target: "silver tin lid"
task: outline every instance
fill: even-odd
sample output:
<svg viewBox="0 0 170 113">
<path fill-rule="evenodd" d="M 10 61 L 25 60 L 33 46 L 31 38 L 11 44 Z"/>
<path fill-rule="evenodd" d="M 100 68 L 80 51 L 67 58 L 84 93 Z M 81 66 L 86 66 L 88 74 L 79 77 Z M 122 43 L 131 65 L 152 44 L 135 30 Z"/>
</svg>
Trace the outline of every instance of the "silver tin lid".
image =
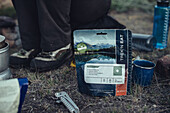
<svg viewBox="0 0 170 113">
<path fill-rule="evenodd" d="M 2 35 L 0 35 L 0 42 L 1 42 L 5 41 L 5 37 Z"/>
</svg>

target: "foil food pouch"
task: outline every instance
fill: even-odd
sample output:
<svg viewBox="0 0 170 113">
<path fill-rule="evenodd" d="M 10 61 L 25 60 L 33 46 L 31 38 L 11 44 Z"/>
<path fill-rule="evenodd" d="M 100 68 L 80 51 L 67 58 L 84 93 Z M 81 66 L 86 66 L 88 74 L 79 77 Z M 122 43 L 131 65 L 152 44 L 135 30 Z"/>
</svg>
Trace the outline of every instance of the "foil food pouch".
<svg viewBox="0 0 170 113">
<path fill-rule="evenodd" d="M 131 53 L 132 55 L 131 48 L 131 33 L 129 30 L 111 29 L 95 29 L 93 30 L 78 30 L 74 31 L 73 35 L 74 39 L 74 48 L 76 67 L 77 76 L 79 91 L 82 93 L 88 94 L 94 96 L 102 96 L 113 95 L 115 96 L 126 95 L 130 92 L 131 76 L 131 64 L 132 66 L 131 59 Z"/>
</svg>

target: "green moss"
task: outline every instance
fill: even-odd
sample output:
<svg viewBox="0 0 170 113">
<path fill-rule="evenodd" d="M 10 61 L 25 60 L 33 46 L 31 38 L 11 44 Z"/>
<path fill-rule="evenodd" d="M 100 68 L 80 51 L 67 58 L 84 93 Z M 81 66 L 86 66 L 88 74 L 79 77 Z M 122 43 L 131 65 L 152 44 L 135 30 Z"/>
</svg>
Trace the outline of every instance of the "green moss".
<svg viewBox="0 0 170 113">
<path fill-rule="evenodd" d="M 8 16 L 14 18 L 16 18 L 16 12 L 14 8 L 15 7 L 7 7 L 5 8 L 6 7 L 0 9 L 0 16 Z"/>
<path fill-rule="evenodd" d="M 119 12 L 125 12 L 131 10 L 140 10 L 146 12 L 152 12 L 154 8 L 154 6 L 156 3 L 155 1 L 149 0 L 141 0 L 143 1 L 137 0 L 112 0 L 111 9 L 116 11 Z"/>
</svg>

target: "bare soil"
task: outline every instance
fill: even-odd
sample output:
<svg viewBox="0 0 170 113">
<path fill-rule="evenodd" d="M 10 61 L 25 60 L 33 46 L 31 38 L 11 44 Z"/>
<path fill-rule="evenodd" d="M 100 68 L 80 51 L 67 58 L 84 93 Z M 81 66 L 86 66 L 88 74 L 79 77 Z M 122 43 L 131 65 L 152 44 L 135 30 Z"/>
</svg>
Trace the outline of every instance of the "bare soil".
<svg viewBox="0 0 170 113">
<path fill-rule="evenodd" d="M 66 107 L 62 104 L 57 104 L 56 99 L 54 95 L 57 92 L 63 91 L 67 92 L 79 108 L 81 113 L 129 113 L 134 112 L 134 113 L 138 112 L 155 113 L 159 112 L 162 113 L 166 113 L 170 112 L 170 79 L 166 79 L 159 76 L 155 73 L 152 83 L 150 86 L 144 88 L 133 84 L 131 90 L 131 94 L 126 96 L 122 96 L 116 97 L 112 96 L 106 97 L 94 97 L 87 95 L 79 93 L 78 89 L 77 84 L 76 72 L 74 67 L 70 67 L 70 62 L 57 69 L 52 71 L 41 73 L 35 72 L 34 74 L 27 69 L 11 69 L 12 73 L 13 73 L 14 77 L 27 77 L 31 81 L 31 85 L 29 85 L 28 91 L 26 95 L 25 101 L 22 108 L 22 113 L 65 113 L 69 112 Z M 139 11 L 131 11 L 133 12 L 121 13 L 111 12 L 110 15 L 117 19 L 120 22 L 127 26 L 133 33 L 137 33 L 152 34 L 153 20 L 153 15 L 144 13 Z M 170 54 L 170 44 L 167 49 L 161 50 L 155 50 L 152 52 L 133 51 L 133 57 L 139 56 L 142 58 L 152 61 L 156 63 L 159 58 L 167 54 Z"/>
<path fill-rule="evenodd" d="M 9 7 L 13 6 L 11 0 L 0 0 L 0 8 Z"/>
</svg>

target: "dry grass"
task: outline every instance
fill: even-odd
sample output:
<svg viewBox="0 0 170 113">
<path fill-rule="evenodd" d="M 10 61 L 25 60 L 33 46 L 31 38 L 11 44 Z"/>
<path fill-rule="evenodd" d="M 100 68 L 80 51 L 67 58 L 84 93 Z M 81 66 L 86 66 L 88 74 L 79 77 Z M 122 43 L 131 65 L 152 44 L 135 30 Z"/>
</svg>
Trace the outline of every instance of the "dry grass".
<svg viewBox="0 0 170 113">
<path fill-rule="evenodd" d="M 54 112 L 61 113 L 66 113 L 69 111 L 61 104 L 57 104 L 55 96 L 54 97 L 55 92 L 66 91 L 73 100 L 78 106 L 80 109 L 81 113 L 119 113 L 144 112 L 148 113 L 165 112 L 169 113 L 170 109 L 170 79 L 163 79 L 155 74 L 152 83 L 149 87 L 144 88 L 134 84 L 131 89 L 131 94 L 126 96 L 122 96 L 116 97 L 112 96 L 106 97 L 92 97 L 78 92 L 77 81 L 75 70 L 75 68 L 69 66 L 69 62 L 60 68 L 52 71 L 41 73 L 35 72 L 37 73 L 33 73 L 26 69 L 11 69 L 14 77 L 27 77 L 31 81 L 31 85 L 29 86 L 28 90 L 22 110 L 23 113 L 56 113 Z M 147 14 L 138 12 L 130 13 L 115 14 L 111 13 L 111 15 L 124 24 L 130 29 L 134 32 L 138 33 L 142 33 L 151 34 L 152 30 L 152 16 Z M 152 61 L 156 63 L 159 58 L 165 55 L 170 53 L 170 47 L 161 51 L 156 50 L 148 53 L 139 51 L 133 51 L 133 55 L 134 57 L 139 55 L 142 58 Z"/>
<path fill-rule="evenodd" d="M 28 90 L 25 101 L 22 111 L 28 113 L 28 112 L 35 113 L 39 113 L 41 110 L 41 113 L 52 113 L 56 112 L 63 113 L 67 113 L 68 111 L 63 105 L 59 105 L 55 102 L 56 100 L 54 96 L 55 92 L 64 91 L 66 91 L 78 106 L 79 107 L 81 112 L 84 113 L 89 113 L 93 111 L 95 113 L 122 113 L 127 112 L 131 113 L 132 111 L 135 112 L 146 112 L 150 113 L 161 112 L 168 112 L 170 109 L 170 92 L 168 92 L 169 87 L 170 83 L 170 80 L 157 78 L 155 74 L 154 79 L 151 86 L 144 88 L 137 85 L 133 85 L 131 95 L 125 96 L 116 97 L 112 96 L 108 97 L 93 97 L 79 93 L 77 87 L 77 83 L 75 74 L 75 70 L 74 68 L 70 68 L 68 64 L 67 64 L 56 70 L 44 73 L 31 73 L 29 70 L 25 69 L 16 70 L 12 70 L 15 75 L 15 76 L 22 77 L 28 77 L 28 79 L 32 82 L 28 89 Z"/>
</svg>

